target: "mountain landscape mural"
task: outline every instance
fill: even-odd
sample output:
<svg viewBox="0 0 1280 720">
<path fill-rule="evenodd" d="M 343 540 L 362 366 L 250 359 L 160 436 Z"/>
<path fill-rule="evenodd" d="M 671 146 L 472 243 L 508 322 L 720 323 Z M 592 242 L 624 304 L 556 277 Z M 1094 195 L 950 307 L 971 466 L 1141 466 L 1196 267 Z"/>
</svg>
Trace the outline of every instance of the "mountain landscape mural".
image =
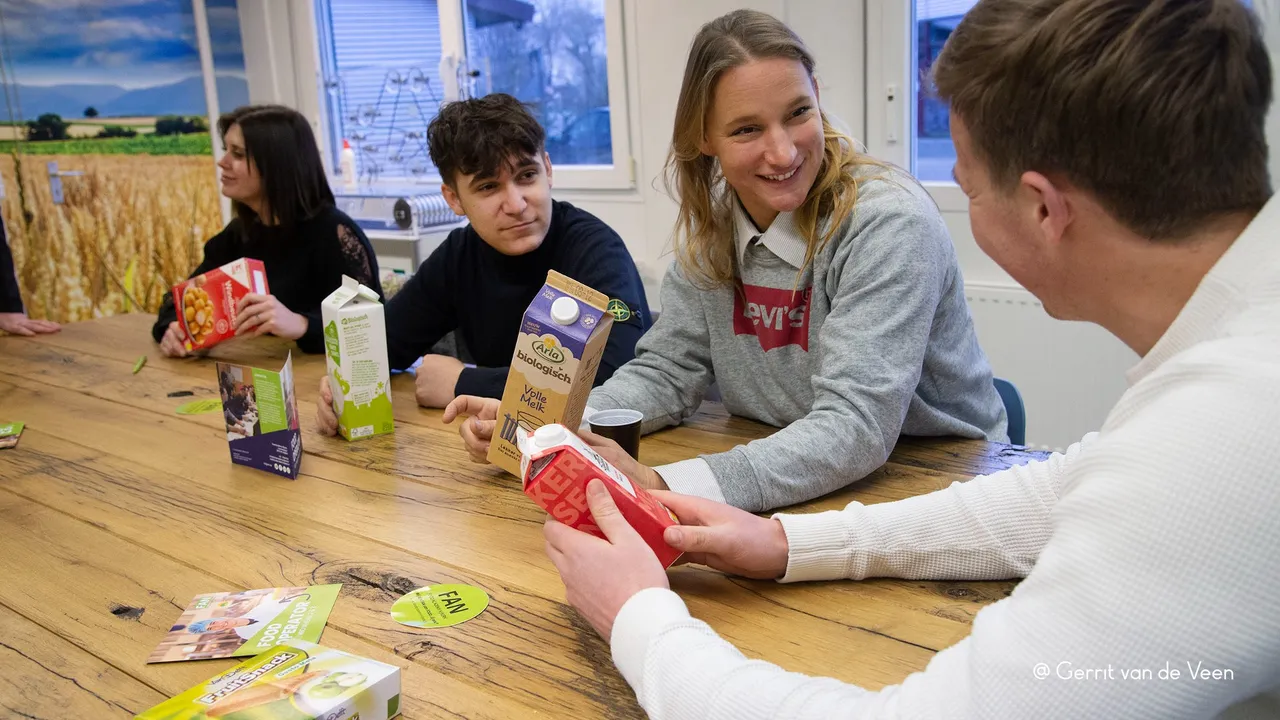
<svg viewBox="0 0 1280 720">
<path fill-rule="evenodd" d="M 207 107 L 191 0 L 0 0 L 0 41 L 5 59 L 5 91 L 0 99 L 0 176 L 4 180 L 0 208 L 27 312 L 33 317 L 72 322 L 124 312 L 154 312 L 163 297 L 200 262 L 204 242 L 223 227 Z M 224 112 L 249 103 L 236 0 L 206 0 L 219 110 Z"/>
<path fill-rule="evenodd" d="M 175 82 L 130 90 L 114 85 L 71 84 L 46 86 L 14 85 L 22 112 L 21 120 L 34 120 L 44 113 L 54 113 L 68 119 L 80 117 L 86 108 L 94 107 L 102 118 L 135 116 L 202 115 L 206 113 L 203 79 L 198 75 Z M 248 84 L 243 76 L 221 75 L 216 77 L 220 109 L 224 111 L 249 103 Z"/>
</svg>

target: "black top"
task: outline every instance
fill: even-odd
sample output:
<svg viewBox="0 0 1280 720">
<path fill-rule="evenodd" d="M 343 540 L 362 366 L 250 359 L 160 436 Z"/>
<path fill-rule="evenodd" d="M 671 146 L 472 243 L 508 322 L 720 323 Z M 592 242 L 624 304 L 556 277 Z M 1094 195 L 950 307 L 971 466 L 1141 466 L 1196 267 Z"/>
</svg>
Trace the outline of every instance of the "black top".
<svg viewBox="0 0 1280 720">
<path fill-rule="evenodd" d="M 455 394 L 501 398 L 523 314 L 545 282 L 548 271 L 553 269 L 625 304 L 630 316 L 614 323 L 594 383 L 600 386 L 618 368 L 634 357 L 636 341 L 651 324 L 644 289 L 632 258 L 620 236 L 598 218 L 568 203 L 554 201 L 549 231 L 538 249 L 521 256 L 504 256 L 485 243 L 470 225 L 453 231 L 386 306 L 386 317 L 390 367 L 406 369 L 450 331 L 455 331 L 477 366 L 463 371 L 455 387 Z M 614 317 L 628 315 L 621 308 Z"/>
<path fill-rule="evenodd" d="M 0 313 L 22 313 L 24 310 L 14 264 L 3 226 L 0 221 Z"/>
<path fill-rule="evenodd" d="M 308 318 L 307 332 L 296 341 L 299 348 L 308 353 L 324 352 L 320 304 L 335 289 L 341 285 L 343 274 L 347 275 L 382 294 L 374 253 L 363 231 L 345 214 L 330 205 L 291 229 L 254 222 L 246 233 L 239 218 L 233 219 L 225 228 L 206 243 L 203 260 L 190 278 L 244 257 L 264 262 L 269 292 L 290 310 Z M 171 292 L 163 301 L 152 335 L 159 342 L 170 323 L 177 319 Z"/>
<path fill-rule="evenodd" d="M 224 405 L 227 416 L 237 423 L 247 413 L 248 405 L 246 398 L 232 394 L 227 397 L 224 401 Z"/>
</svg>

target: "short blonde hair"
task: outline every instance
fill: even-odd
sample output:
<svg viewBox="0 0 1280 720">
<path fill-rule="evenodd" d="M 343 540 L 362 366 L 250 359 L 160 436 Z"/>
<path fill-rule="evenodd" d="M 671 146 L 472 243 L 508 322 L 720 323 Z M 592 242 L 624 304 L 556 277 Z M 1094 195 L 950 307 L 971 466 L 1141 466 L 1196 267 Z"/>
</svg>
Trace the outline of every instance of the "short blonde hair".
<svg viewBox="0 0 1280 720">
<path fill-rule="evenodd" d="M 1257 17 L 1238 0 L 981 0 L 957 26 L 931 71 L 937 91 L 966 126 L 976 155 L 1001 188 L 1012 188 L 1025 170 L 1058 176 L 1092 194 L 1117 220 L 1148 238 L 1177 239 L 1228 213 L 1259 210 L 1273 194 L 1267 169 L 1266 114 L 1272 100 L 1272 70 Z"/>
</svg>

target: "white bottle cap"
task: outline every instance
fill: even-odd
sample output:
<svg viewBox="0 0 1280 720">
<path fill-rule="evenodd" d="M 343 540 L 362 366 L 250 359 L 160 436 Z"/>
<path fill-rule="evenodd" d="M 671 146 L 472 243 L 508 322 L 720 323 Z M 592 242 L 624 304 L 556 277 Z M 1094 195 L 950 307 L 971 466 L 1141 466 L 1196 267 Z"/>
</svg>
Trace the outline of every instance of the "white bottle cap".
<svg viewBox="0 0 1280 720">
<path fill-rule="evenodd" d="M 561 443 L 565 440 L 567 432 L 563 426 L 556 424 L 542 426 L 534 431 L 533 438 L 535 446 L 544 448 L 551 447 Z"/>
<path fill-rule="evenodd" d="M 580 315 L 580 311 L 577 301 L 570 297 L 566 296 L 561 296 L 552 303 L 551 308 L 551 316 L 554 321 L 561 325 L 571 325 L 577 321 Z"/>
</svg>

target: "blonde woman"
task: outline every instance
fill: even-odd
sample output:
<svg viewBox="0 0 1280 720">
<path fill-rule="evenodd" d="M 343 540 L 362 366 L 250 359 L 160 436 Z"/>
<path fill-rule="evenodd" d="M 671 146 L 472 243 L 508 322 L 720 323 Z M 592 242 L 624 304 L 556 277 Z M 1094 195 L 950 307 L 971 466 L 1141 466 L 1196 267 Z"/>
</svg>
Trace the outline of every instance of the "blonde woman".
<svg viewBox="0 0 1280 720">
<path fill-rule="evenodd" d="M 696 410 L 714 381 L 729 412 L 782 428 L 772 436 L 730 450 L 656 468 L 641 466 L 605 440 L 601 451 L 641 485 L 701 496 L 756 512 L 809 500 L 861 479 L 884 463 L 901 434 L 1006 440 L 1006 417 L 968 313 L 955 252 L 934 202 L 910 176 L 857 152 L 853 141 L 832 126 L 820 108 L 813 56 L 787 25 L 764 13 L 739 9 L 705 25 L 693 41 L 679 98 L 665 179 L 679 204 L 674 261 L 661 288 L 661 318 L 639 341 L 635 358 L 589 396 L 590 410 L 629 408 L 643 412 L 643 433 L 677 424 Z M 445 412 L 448 420 L 460 412 L 477 415 L 461 429 L 474 456 L 483 454 L 497 406 L 463 398 Z"/>
</svg>

